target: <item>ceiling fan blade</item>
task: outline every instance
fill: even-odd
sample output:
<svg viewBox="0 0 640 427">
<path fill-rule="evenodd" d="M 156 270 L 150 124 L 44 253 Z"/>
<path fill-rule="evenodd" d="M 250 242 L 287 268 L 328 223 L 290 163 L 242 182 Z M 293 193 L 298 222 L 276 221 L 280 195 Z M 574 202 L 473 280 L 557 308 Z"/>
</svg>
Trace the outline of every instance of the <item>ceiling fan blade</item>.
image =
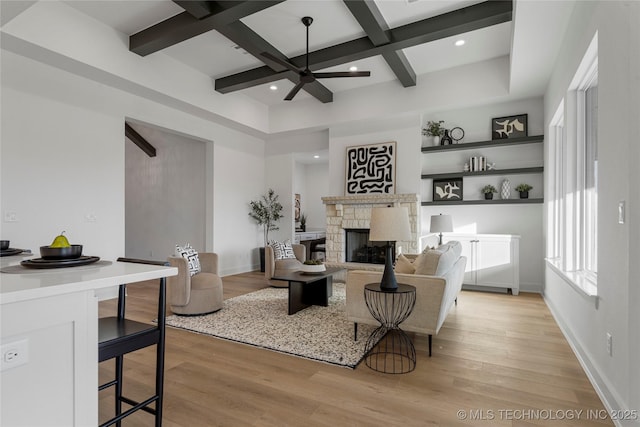
<svg viewBox="0 0 640 427">
<path fill-rule="evenodd" d="M 353 77 L 369 77 L 371 73 L 368 71 L 361 71 L 353 72 L 347 71 L 345 72 L 327 72 L 313 73 L 313 76 L 318 79 L 323 78 L 332 78 Z"/>
<path fill-rule="evenodd" d="M 299 82 L 287 95 L 284 99 L 284 100 L 288 101 L 292 100 L 295 96 L 302 88 L 305 84 L 304 82 Z"/>
<path fill-rule="evenodd" d="M 275 56 L 268 52 L 262 52 L 261 55 L 267 59 L 277 63 L 278 64 L 294 72 L 299 73 L 301 72 L 298 68 L 287 62 Z"/>
</svg>

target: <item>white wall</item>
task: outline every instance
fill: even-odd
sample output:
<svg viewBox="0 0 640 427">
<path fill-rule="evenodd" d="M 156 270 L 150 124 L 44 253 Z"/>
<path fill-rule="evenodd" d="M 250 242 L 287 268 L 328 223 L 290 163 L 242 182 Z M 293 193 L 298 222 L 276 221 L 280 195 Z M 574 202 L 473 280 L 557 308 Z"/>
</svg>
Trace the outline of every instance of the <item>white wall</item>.
<svg viewBox="0 0 640 427">
<path fill-rule="evenodd" d="M 257 263 L 250 260 L 248 255 L 257 245 L 258 239 L 247 215 L 238 215 L 239 211 L 248 212 L 248 202 L 264 188 L 264 141 L 179 111 L 76 76 L 3 50 L 2 54 L 1 183 L 0 212 L 16 212 L 18 222 L 2 222 L 2 238 L 12 240 L 12 245 L 37 250 L 39 246 L 49 244 L 55 235 L 65 229 L 72 243 L 85 244 L 85 253 L 112 260 L 124 255 L 125 175 L 124 133 L 123 122 L 131 118 L 201 139 L 214 141 L 215 164 L 213 175 L 206 178 L 214 182 L 213 205 L 217 207 L 214 224 L 208 225 L 207 249 L 214 248 L 219 252 L 222 272 L 250 271 Z M 97 221 L 86 222 L 85 214 L 95 215 Z"/>
<path fill-rule="evenodd" d="M 548 126 L 561 101 L 594 34 L 598 31 L 599 105 L 598 129 L 599 175 L 598 228 L 598 297 L 594 299 L 584 296 L 565 282 L 557 273 L 547 267 L 544 294 L 547 303 L 607 405 L 613 408 L 636 410 L 640 407 L 640 375 L 637 367 L 640 357 L 638 345 L 638 307 L 640 303 L 638 288 L 640 281 L 637 265 L 640 258 L 637 241 L 640 237 L 638 230 L 640 195 L 638 191 L 638 112 L 640 73 L 637 54 L 640 50 L 640 43 L 637 29 L 640 25 L 640 3 L 632 1 L 612 2 L 577 2 L 555 69 L 545 96 L 545 126 Z M 617 220 L 617 204 L 623 200 L 627 201 L 627 223 L 619 224 Z M 613 351 L 610 357 L 606 350 L 606 332 L 613 335 Z M 637 419 L 624 425 L 640 425 Z"/>
<path fill-rule="evenodd" d="M 326 217 L 325 206 L 322 201 L 322 197 L 329 195 L 329 166 L 327 162 L 322 164 L 308 164 L 304 166 L 305 174 L 306 188 L 302 202 L 303 212 L 307 213 L 307 229 L 316 230 L 314 229 L 326 230 Z"/>
</svg>

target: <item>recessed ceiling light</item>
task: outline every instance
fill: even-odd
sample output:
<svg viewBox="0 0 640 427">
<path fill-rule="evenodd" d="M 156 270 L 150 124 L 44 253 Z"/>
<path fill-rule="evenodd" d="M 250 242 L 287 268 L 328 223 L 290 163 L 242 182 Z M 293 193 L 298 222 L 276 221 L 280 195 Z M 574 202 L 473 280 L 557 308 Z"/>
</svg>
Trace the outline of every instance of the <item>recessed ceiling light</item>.
<svg viewBox="0 0 640 427">
<path fill-rule="evenodd" d="M 463 46 L 465 44 L 465 40 L 460 39 L 455 42 L 455 46 Z"/>
<path fill-rule="evenodd" d="M 351 66 L 349 69 L 349 71 L 354 72 L 358 70 L 359 69 L 355 66 Z"/>
<path fill-rule="evenodd" d="M 318 159 L 321 157 L 318 155 L 314 155 L 313 158 Z"/>
<path fill-rule="evenodd" d="M 275 85 L 272 85 L 268 88 L 270 88 L 270 90 L 274 91 L 278 89 L 279 88 Z"/>
</svg>

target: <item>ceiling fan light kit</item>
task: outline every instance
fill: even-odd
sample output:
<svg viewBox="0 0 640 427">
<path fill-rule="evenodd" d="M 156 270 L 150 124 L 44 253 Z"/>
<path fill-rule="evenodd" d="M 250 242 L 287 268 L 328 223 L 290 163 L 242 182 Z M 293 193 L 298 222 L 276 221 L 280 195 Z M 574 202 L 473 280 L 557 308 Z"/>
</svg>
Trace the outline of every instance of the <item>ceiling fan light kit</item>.
<svg viewBox="0 0 640 427">
<path fill-rule="evenodd" d="M 262 56 L 298 74 L 299 76 L 299 81 L 283 100 L 291 101 L 305 84 L 312 83 L 317 79 L 330 78 L 355 77 L 370 77 L 370 71 L 355 71 L 333 72 L 322 72 L 314 73 L 309 68 L 309 28 L 313 21 L 312 17 L 305 16 L 301 20 L 306 28 L 306 62 L 305 69 L 301 70 L 289 62 L 281 59 L 267 52 L 260 53 Z"/>
</svg>

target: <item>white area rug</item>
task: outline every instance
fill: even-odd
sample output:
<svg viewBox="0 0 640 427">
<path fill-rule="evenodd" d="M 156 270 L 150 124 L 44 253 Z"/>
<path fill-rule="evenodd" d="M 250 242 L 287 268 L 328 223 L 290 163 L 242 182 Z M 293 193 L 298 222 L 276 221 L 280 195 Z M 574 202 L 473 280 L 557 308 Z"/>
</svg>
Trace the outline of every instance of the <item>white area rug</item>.
<svg viewBox="0 0 640 427">
<path fill-rule="evenodd" d="M 345 283 L 333 283 L 333 295 L 328 307 L 312 306 L 292 315 L 287 315 L 288 297 L 288 290 L 283 288 L 268 288 L 223 301 L 225 306 L 220 311 L 208 315 L 191 317 L 175 316 L 167 316 L 167 325 L 200 333 L 310 359 L 351 368 L 355 368 L 365 355 L 365 346 L 367 339 L 375 327 L 363 324 L 358 324 L 358 341 L 354 341 L 353 336 L 354 327 L 352 322 L 347 321 L 345 310 Z"/>
</svg>

